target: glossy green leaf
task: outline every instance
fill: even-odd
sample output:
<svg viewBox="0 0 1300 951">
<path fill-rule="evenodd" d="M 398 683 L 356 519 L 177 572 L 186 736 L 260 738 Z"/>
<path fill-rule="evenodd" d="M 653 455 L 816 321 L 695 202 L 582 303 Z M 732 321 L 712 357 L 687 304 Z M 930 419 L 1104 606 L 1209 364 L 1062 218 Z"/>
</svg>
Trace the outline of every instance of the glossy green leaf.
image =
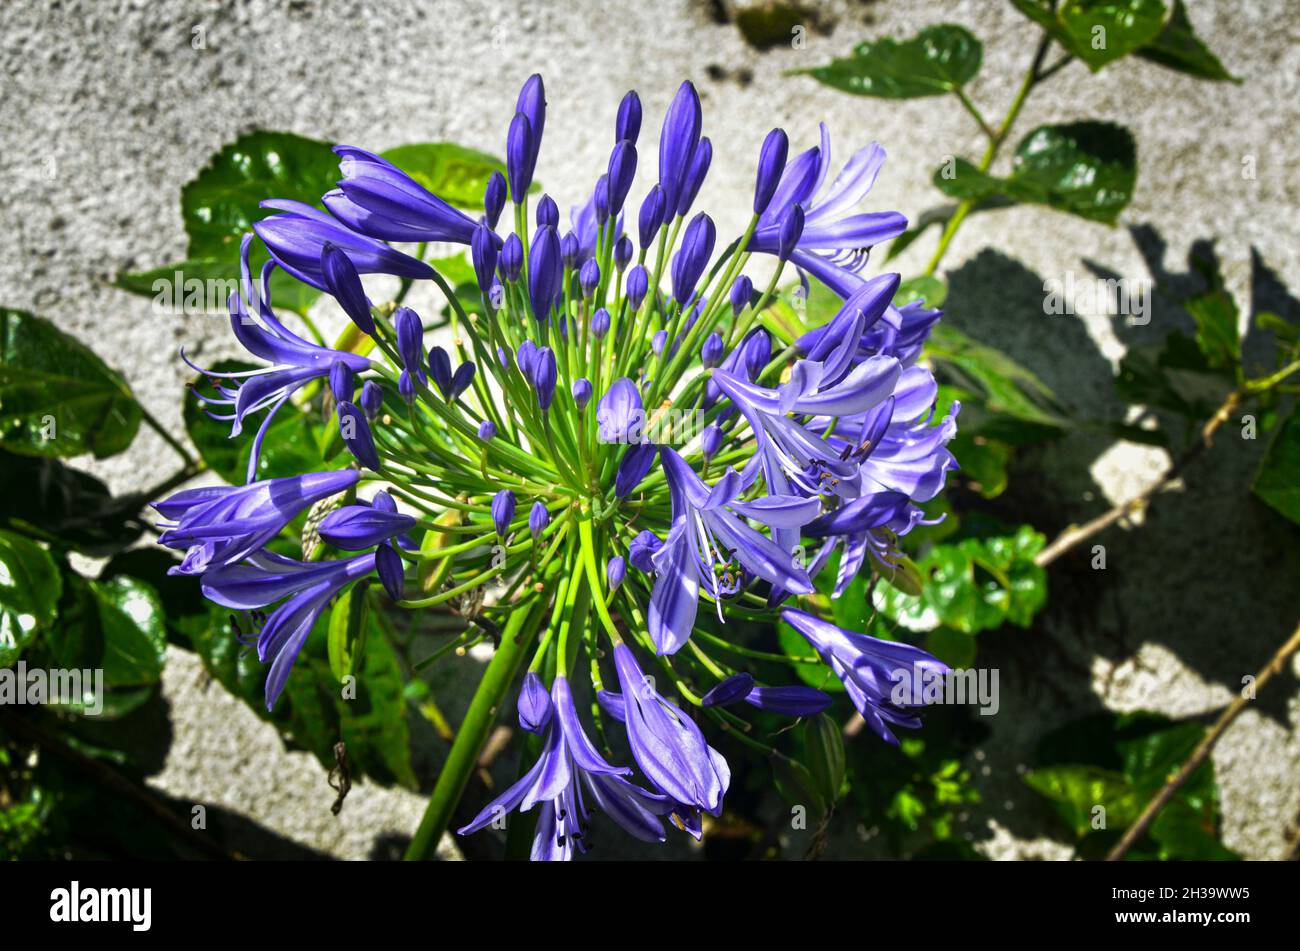
<svg viewBox="0 0 1300 951">
<path fill-rule="evenodd" d="M 1167 11 L 1162 0 L 1063 0 L 1059 4 L 1052 0 L 1012 0 L 1016 7 L 1047 30 L 1069 51 L 1094 71 L 1155 41 L 1164 28 Z"/>
<path fill-rule="evenodd" d="M 1136 145 L 1129 130 L 1112 124 L 1092 121 L 1040 126 L 1023 139 L 1016 150 L 1011 174 L 1004 179 L 984 173 L 964 159 L 956 159 L 952 166 L 940 166 L 933 178 L 933 184 L 947 195 L 964 200 L 987 200 L 999 195 L 1019 202 L 1041 204 L 1094 221 L 1115 225 L 1120 211 L 1130 202 L 1136 180 Z"/>
<path fill-rule="evenodd" d="M 1152 41 L 1138 50 L 1137 55 L 1171 69 L 1202 79 L 1217 81 L 1229 81 L 1240 83 L 1240 79 L 1232 75 L 1198 37 L 1188 17 L 1182 0 L 1174 0 L 1172 13 L 1160 34 Z"/>
<path fill-rule="evenodd" d="M 156 683 L 160 677 L 164 659 L 166 639 L 163 611 L 158 595 L 148 583 L 126 576 L 119 576 L 106 581 L 89 582 L 96 599 L 104 645 L 103 664 L 106 682 L 114 686 Z"/>
<path fill-rule="evenodd" d="M 506 174 L 506 163 L 490 155 L 449 142 L 433 142 L 402 145 L 383 152 L 381 156 L 405 172 L 427 189 L 454 206 L 481 212 L 488 180 L 494 170 Z M 530 193 L 537 191 L 540 186 L 535 182 L 530 188 Z"/>
<path fill-rule="evenodd" d="M 957 25 L 943 24 L 924 28 L 912 39 L 901 42 L 888 38 L 860 43 L 849 57 L 837 59 L 825 66 L 796 71 L 811 76 L 826 85 L 853 94 L 894 99 L 902 99 L 946 94 L 958 89 L 978 73 L 982 58 L 982 45 L 969 31 Z"/>
<path fill-rule="evenodd" d="M 62 584 L 59 572 L 50 554 L 30 539 L 5 531 L 0 531 L 0 667 L 12 667 L 28 644 L 55 621 Z"/>
<path fill-rule="evenodd" d="M 1266 504 L 1280 514 L 1294 523 L 1300 524 L 1300 413 L 1293 407 L 1275 434 L 1252 484 L 1252 492 Z"/>
<path fill-rule="evenodd" d="M 1026 628 L 1047 600 L 1046 571 L 1034 564 L 1034 558 L 1046 542 L 1045 537 L 1028 526 L 1022 526 L 1012 535 L 964 539 L 954 544 L 937 544 L 916 563 L 925 582 L 920 596 L 908 595 L 882 580 L 873 591 L 873 604 L 891 621 L 910 631 L 927 632 L 945 626 L 968 635 L 1002 626 L 1005 622 Z"/>
<path fill-rule="evenodd" d="M 334 188 L 339 177 L 338 160 L 328 143 L 288 133 L 259 130 L 243 135 L 217 152 L 200 173 L 181 190 L 182 214 L 189 240 L 188 258 L 238 262 L 241 237 L 252 230 L 252 223 L 272 213 L 260 207 L 260 202 L 270 198 L 295 200 L 319 207 L 322 194 Z"/>
<path fill-rule="evenodd" d="M 23 311 L 0 308 L 0 445 L 7 451 L 30 456 L 67 457 L 90 452 L 102 459 L 124 451 L 136 435 L 142 416 L 141 409 L 125 380 L 82 343 L 56 328 L 50 321 Z"/>
</svg>

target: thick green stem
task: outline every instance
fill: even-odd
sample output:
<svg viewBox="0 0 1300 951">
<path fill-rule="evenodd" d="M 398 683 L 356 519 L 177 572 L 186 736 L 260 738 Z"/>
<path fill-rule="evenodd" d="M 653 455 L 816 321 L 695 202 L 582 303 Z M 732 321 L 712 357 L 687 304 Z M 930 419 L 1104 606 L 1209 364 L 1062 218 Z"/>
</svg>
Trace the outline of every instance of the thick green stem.
<svg viewBox="0 0 1300 951">
<path fill-rule="evenodd" d="M 517 609 L 510 617 L 503 631 L 500 644 L 486 670 L 458 732 L 432 793 L 420 824 L 405 854 L 407 861 L 432 860 L 438 842 L 448 825 L 495 722 L 503 700 L 528 655 L 528 650 L 539 619 L 547 606 L 547 598 L 537 598 L 530 610 Z"/>
</svg>

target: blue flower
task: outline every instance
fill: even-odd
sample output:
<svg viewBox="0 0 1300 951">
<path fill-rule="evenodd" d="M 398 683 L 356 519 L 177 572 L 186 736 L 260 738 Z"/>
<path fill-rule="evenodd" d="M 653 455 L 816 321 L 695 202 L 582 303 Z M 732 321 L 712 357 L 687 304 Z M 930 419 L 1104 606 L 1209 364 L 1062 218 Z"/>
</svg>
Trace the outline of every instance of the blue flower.
<svg viewBox="0 0 1300 951">
<path fill-rule="evenodd" d="M 738 501 L 742 478 L 733 468 L 713 487 L 706 485 L 674 449 L 665 446 L 659 450 L 672 501 L 672 526 L 662 548 L 652 556 L 657 576 L 651 595 L 648 618 L 650 635 L 659 654 L 673 654 L 685 644 L 693 630 L 701 587 L 716 601 L 720 619 L 722 599 L 736 595 L 754 576 L 786 591 L 805 594 L 814 591 L 809 575 L 794 562 L 793 554 L 751 527 L 745 519 L 753 519 L 767 525 L 795 529 L 813 520 L 821 508 L 817 500 L 773 494 L 747 502 Z"/>
<path fill-rule="evenodd" d="M 335 561 L 305 563 L 264 550 L 248 557 L 243 563 L 223 566 L 205 573 L 200 581 L 203 594 L 209 600 L 234 610 L 255 610 L 285 599 L 265 621 L 258 636 L 257 649 L 259 660 L 271 665 L 265 688 L 266 707 L 272 709 L 287 680 L 293 665 L 315 622 L 337 594 L 350 583 L 371 573 L 375 567 L 375 553 L 370 553 Z"/>
<path fill-rule="evenodd" d="M 321 268 L 322 251 L 326 243 L 332 244 L 345 252 L 359 273 L 381 273 L 414 280 L 431 279 L 434 271 L 428 264 L 393 249 L 382 242 L 354 231 L 339 220 L 307 204 L 291 200 L 272 199 L 260 202 L 262 207 L 280 211 L 253 224 L 253 230 L 263 241 L 275 262 L 292 276 L 322 291 L 328 290 Z"/>
<path fill-rule="evenodd" d="M 251 280 L 249 257 L 252 235 L 245 235 L 241 245 L 241 293 L 232 293 L 228 302 L 232 330 L 240 343 L 252 354 L 270 362 L 271 366 L 255 370 L 228 373 L 204 370 L 185 360 L 190 366 L 217 382 L 217 397 L 195 395 L 204 403 L 213 407 L 229 407 L 230 413 L 207 412 L 213 419 L 232 422 L 231 437 L 239 435 L 248 415 L 267 409 L 253 442 L 246 474 L 247 481 L 252 482 L 257 470 L 263 440 L 276 413 L 295 392 L 313 380 L 328 378 L 336 363 L 342 363 L 355 374 L 370 369 L 371 360 L 357 354 L 335 350 L 309 342 L 290 331 L 275 315 L 270 302 L 270 278 L 275 265 L 268 261 L 262 270 L 259 291 Z M 253 318 L 255 310 L 260 320 Z"/>
<path fill-rule="evenodd" d="M 357 470 L 341 470 L 259 481 L 239 487 L 219 486 L 182 490 L 165 500 L 150 503 L 162 516 L 172 522 L 158 537 L 163 546 L 188 551 L 181 564 L 169 570 L 169 574 L 201 574 L 208 570 L 236 563 L 262 548 L 299 514 L 316 503 L 356 484 L 359 478 Z"/>
<path fill-rule="evenodd" d="M 514 810 L 525 811 L 541 805 L 531 854 L 532 860 L 568 860 L 577 852 L 586 852 L 592 809 L 598 809 L 632 836 L 651 843 L 665 840 L 661 816 L 672 812 L 673 804 L 668 797 L 644 790 L 625 779 L 631 769 L 610 765 L 595 748 L 581 726 L 566 676 L 557 675 L 551 688 L 551 710 L 539 716 L 535 690 L 526 697 L 521 693 L 520 720 L 548 729 L 541 757 L 524 776 L 489 803 L 471 822 L 456 831 L 461 835 L 477 832 Z"/>
<path fill-rule="evenodd" d="M 476 224 L 474 220 L 429 191 L 385 159 L 361 149 L 348 146 L 337 146 L 333 149 L 340 158 L 341 179 L 337 189 L 326 194 L 322 200 L 336 218 L 358 233 L 384 241 L 470 243 Z"/>
<path fill-rule="evenodd" d="M 802 611 L 789 608 L 782 610 L 782 619 L 803 635 L 843 683 L 850 698 L 871 729 L 890 744 L 899 745 L 889 727 L 917 728 L 922 724 L 917 712 L 925 705 L 919 687 L 932 678 L 947 674 L 950 669 L 946 664 L 919 648 L 893 641 L 888 641 L 849 631 Z"/>
<path fill-rule="evenodd" d="M 804 226 L 790 261 L 817 278 L 845 299 L 864 283 L 858 272 L 865 266 L 871 246 L 898 236 L 906 229 L 907 218 L 895 212 L 851 214 L 871 190 L 885 159 L 885 152 L 876 142 L 854 153 L 826 192 L 817 198 L 831 162 L 829 130 L 822 123 L 820 144 L 787 163 L 774 194 L 762 214 L 747 249 L 772 254 L 779 253 L 781 225 L 794 205 L 802 206 Z"/>
</svg>

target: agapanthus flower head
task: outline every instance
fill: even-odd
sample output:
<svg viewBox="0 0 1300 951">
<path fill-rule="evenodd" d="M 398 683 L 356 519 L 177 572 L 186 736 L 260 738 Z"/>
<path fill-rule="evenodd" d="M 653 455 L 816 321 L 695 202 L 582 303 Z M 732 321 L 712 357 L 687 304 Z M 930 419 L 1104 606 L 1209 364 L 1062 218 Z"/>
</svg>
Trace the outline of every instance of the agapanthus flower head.
<svg viewBox="0 0 1300 951">
<path fill-rule="evenodd" d="M 897 571 L 909 535 L 958 463 L 949 449 L 961 406 L 944 407 L 921 351 L 940 313 L 917 302 L 895 305 L 899 276 L 865 274 L 870 247 L 902 232 L 902 216 L 861 208 L 885 158 L 876 144 L 855 152 L 829 186 L 830 139 L 792 158 L 784 131 L 771 130 L 759 150 L 750 223 L 719 241 L 714 215 L 697 207 L 714 163 L 749 161 L 713 148 L 695 87 L 683 82 L 663 117 L 655 162 L 645 160 L 642 101 L 632 92 L 619 104 L 610 156 L 578 193 L 531 201 L 548 108 L 541 76 L 531 76 L 508 112 L 504 167 L 465 208 L 430 192 L 384 158 L 354 147 L 339 147 L 341 179 L 318 207 L 272 199 L 255 229 L 272 256 L 255 283 L 248 264 L 251 235 L 242 243 L 241 290 L 229 300 L 233 333 L 266 366 L 240 374 L 211 374 L 217 395 L 199 397 L 239 435 L 249 415 L 266 411 L 252 445 L 247 487 L 190 489 L 159 503 L 165 544 L 186 552 L 177 573 L 197 574 L 207 597 L 236 611 L 275 607 L 258 636 L 258 656 L 268 664 L 267 702 L 274 705 L 315 622 L 351 584 L 381 584 L 366 596 L 385 610 L 453 609 L 499 651 L 476 709 L 501 709 L 512 686 L 500 672 L 525 669 L 517 700 L 519 727 L 541 737 L 537 762 L 460 832 L 475 832 L 511 811 L 536 809 L 535 858 L 567 858 L 590 847 L 597 814 L 648 843 L 676 829 L 697 837 L 723 808 L 731 773 L 719 744 L 752 711 L 802 718 L 853 705 L 881 737 L 921 724 L 916 693 L 900 693 L 895 672 L 934 677 L 947 668 L 919 648 L 841 629 L 815 615 L 862 571 Z M 794 626 L 845 686 L 847 700 L 793 682 L 747 663 L 753 649 L 732 644 L 737 619 Z M 311 419 L 336 420 L 342 443 L 316 440 L 333 471 L 254 482 L 270 418 L 290 400 Z M 334 349 L 291 332 L 270 307 L 269 281 L 276 268 L 329 294 L 353 323 Z M 796 330 L 769 316 L 774 289 L 817 280 L 843 301 L 829 322 Z M 593 746 L 583 722 L 591 699 L 624 729 L 632 766 L 614 766 Z M 437 337 L 404 302 L 413 281 L 435 280 L 447 299 L 448 336 Z M 743 272 L 752 253 L 768 254 L 778 273 L 763 292 Z M 367 274 L 401 277 L 397 300 L 371 300 Z M 758 730 L 746 741 L 780 757 L 785 735 Z M 425 244 L 460 244 L 461 264 Z M 307 561 L 271 553 L 300 541 Z M 303 538 L 290 537 L 304 512 Z"/>
</svg>

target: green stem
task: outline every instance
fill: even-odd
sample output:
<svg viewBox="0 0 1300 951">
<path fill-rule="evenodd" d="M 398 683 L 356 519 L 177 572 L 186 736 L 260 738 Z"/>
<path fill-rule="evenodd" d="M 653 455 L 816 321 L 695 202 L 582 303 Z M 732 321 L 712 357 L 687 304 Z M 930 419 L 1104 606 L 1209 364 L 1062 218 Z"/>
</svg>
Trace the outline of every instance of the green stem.
<svg viewBox="0 0 1300 951">
<path fill-rule="evenodd" d="M 982 130 L 989 134 L 989 142 L 978 169 L 982 173 L 986 173 L 992 164 L 1018 116 L 1032 88 L 1047 76 L 1040 74 L 1040 69 L 1052 42 L 1050 35 L 1044 34 L 1039 43 L 1030 67 L 1023 80 L 1009 109 L 996 132 L 991 132 L 978 111 L 962 93 L 959 98 L 981 125 Z M 925 270 L 926 275 L 934 274 L 957 232 L 976 203 L 970 199 L 964 199 L 946 225 L 935 252 Z"/>
<path fill-rule="evenodd" d="M 494 724 L 501 704 L 522 665 L 538 621 L 547 605 L 546 598 L 538 598 L 530 610 L 515 610 L 504 628 L 500 643 L 480 682 L 436 783 L 419 826 L 405 854 L 406 861 L 431 860 L 443 832 L 447 827 Z"/>
</svg>

